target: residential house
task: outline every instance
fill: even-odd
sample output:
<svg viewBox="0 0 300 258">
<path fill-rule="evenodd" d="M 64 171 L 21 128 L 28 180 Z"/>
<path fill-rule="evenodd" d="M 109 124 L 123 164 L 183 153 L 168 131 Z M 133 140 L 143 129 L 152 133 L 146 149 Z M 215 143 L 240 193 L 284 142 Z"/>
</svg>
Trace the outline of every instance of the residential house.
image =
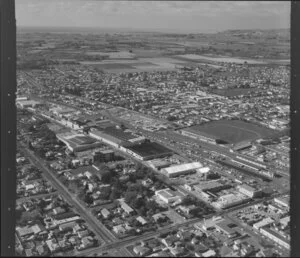
<svg viewBox="0 0 300 258">
<path fill-rule="evenodd" d="M 143 217 L 139 216 L 135 219 L 138 221 L 143 225 L 147 224 L 147 222 Z"/>
<path fill-rule="evenodd" d="M 101 215 L 104 216 L 102 217 L 106 219 L 109 218 L 110 214 L 110 212 L 105 208 L 104 207 L 101 211 Z"/>
<path fill-rule="evenodd" d="M 133 248 L 133 252 L 138 255 L 140 256 L 144 256 L 142 257 L 146 256 L 151 253 L 151 250 L 148 248 L 144 246 L 137 246 Z"/>
<path fill-rule="evenodd" d="M 81 230 L 77 232 L 78 237 L 82 238 L 88 236 L 89 234 L 89 232 L 86 228 L 85 230 Z"/>
<path fill-rule="evenodd" d="M 60 250 L 60 246 L 57 242 L 56 239 L 53 238 L 45 241 L 51 253 L 54 253 L 59 251 Z"/>
<path fill-rule="evenodd" d="M 123 225 L 117 225 L 113 227 L 113 231 L 117 234 L 125 234 L 126 232 L 126 230 Z"/>
</svg>

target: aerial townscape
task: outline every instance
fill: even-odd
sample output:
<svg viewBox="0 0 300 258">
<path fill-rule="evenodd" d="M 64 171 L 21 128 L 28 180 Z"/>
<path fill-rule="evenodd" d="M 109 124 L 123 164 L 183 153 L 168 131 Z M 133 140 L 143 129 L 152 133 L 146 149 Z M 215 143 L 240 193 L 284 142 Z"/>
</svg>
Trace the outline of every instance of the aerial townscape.
<svg viewBox="0 0 300 258">
<path fill-rule="evenodd" d="M 21 27 L 17 33 L 17 149 L 16 252 L 18 256 L 151 257 L 285 257 L 290 254 L 290 106 L 290 37 L 288 29 L 252 30 L 229 30 L 213 33 L 192 33 L 142 32 L 92 29 L 32 28 Z"/>
</svg>

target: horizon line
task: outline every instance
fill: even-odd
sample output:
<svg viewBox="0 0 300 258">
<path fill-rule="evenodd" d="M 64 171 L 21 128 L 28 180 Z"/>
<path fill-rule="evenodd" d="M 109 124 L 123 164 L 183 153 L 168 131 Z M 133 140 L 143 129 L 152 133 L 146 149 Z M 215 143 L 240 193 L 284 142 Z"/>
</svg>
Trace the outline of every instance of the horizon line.
<svg viewBox="0 0 300 258">
<path fill-rule="evenodd" d="M 194 30 L 193 31 L 187 31 L 185 32 L 182 30 L 163 28 L 139 28 L 117 27 L 106 27 L 84 26 L 53 26 L 49 25 L 45 26 L 41 25 L 42 26 L 36 25 L 16 25 L 17 30 L 18 29 L 26 29 L 30 28 L 39 29 L 62 29 L 60 30 L 67 29 L 78 29 L 78 30 L 82 29 L 103 30 L 123 30 L 124 32 L 127 30 L 131 32 L 153 32 L 157 33 L 186 34 L 195 34 L 216 33 L 230 31 L 254 31 L 252 30 L 259 31 L 281 30 L 290 30 L 290 28 L 268 28 L 270 29 L 253 28 L 249 29 L 249 28 L 245 29 L 241 28 L 237 29 L 231 29 L 231 28 L 219 30 L 213 29 L 203 30 L 202 32 Z M 166 32 L 169 30 L 171 32 Z"/>
</svg>

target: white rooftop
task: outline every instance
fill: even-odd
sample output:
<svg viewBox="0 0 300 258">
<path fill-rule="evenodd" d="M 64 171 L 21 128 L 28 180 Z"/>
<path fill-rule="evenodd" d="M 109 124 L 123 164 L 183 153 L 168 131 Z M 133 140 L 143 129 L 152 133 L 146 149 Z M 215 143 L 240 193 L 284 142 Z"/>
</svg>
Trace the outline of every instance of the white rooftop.
<svg viewBox="0 0 300 258">
<path fill-rule="evenodd" d="M 170 167 L 164 169 L 164 171 L 168 173 L 168 174 L 177 173 L 177 172 L 190 170 L 197 169 L 202 167 L 202 164 L 198 162 L 193 162 L 191 163 L 183 164 Z"/>
<path fill-rule="evenodd" d="M 211 170 L 210 169 L 209 167 L 203 167 L 199 169 L 198 168 L 198 172 L 203 173 L 207 173 Z"/>
</svg>

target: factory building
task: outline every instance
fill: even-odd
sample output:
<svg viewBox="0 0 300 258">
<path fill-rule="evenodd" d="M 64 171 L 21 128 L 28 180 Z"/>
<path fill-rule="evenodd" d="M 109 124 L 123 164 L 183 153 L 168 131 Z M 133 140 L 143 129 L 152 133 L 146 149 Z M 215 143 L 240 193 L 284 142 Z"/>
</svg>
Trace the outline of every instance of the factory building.
<svg viewBox="0 0 300 258">
<path fill-rule="evenodd" d="M 290 244 L 288 239 L 278 232 L 275 231 L 266 226 L 267 227 L 262 227 L 260 230 L 261 234 L 262 234 L 275 242 L 280 245 L 286 248 L 286 249 L 290 249 Z"/>
<path fill-rule="evenodd" d="M 253 198 L 261 196 L 262 192 L 261 190 L 258 190 L 248 185 L 244 184 L 242 185 L 241 185 L 237 187 L 240 192 L 250 197 L 251 198 Z"/>
<path fill-rule="evenodd" d="M 155 192 L 155 195 L 159 197 L 160 199 L 166 203 L 174 203 L 174 202 L 179 200 L 183 197 L 178 193 L 169 189 L 163 189 Z"/>
<path fill-rule="evenodd" d="M 287 208 L 289 208 L 290 205 L 289 204 L 290 201 L 289 198 L 290 200 L 289 196 L 283 196 L 285 197 L 280 197 L 274 198 L 274 202 L 278 204 Z"/>
<path fill-rule="evenodd" d="M 44 104 L 37 101 L 31 100 L 20 100 L 22 101 L 17 101 L 17 105 L 21 107 L 22 109 L 27 108 L 34 108 L 44 105 Z"/>
<path fill-rule="evenodd" d="M 167 176 L 171 178 L 171 177 L 175 177 L 177 176 L 189 174 L 193 172 L 196 172 L 196 169 L 198 169 L 202 167 L 202 164 L 198 162 L 193 162 L 191 163 L 183 164 L 170 167 L 169 167 L 162 169 L 162 172 L 167 175 Z"/>
<path fill-rule="evenodd" d="M 254 224 L 253 223 L 253 228 L 257 230 L 258 230 L 263 227 L 267 226 L 273 223 L 275 221 L 269 217 L 268 217 L 264 219 Z"/>
<path fill-rule="evenodd" d="M 246 196 L 238 192 L 236 193 L 231 193 L 220 197 L 216 202 L 212 202 L 212 205 L 218 209 L 224 209 L 232 207 L 246 202 L 249 201 L 249 197 Z"/>
<path fill-rule="evenodd" d="M 56 137 L 61 141 L 66 144 L 66 145 L 71 152 L 77 152 L 86 150 L 91 149 L 102 146 L 102 144 L 94 139 L 90 137 L 83 134 L 80 134 L 72 132 L 69 132 L 65 133 L 57 134 Z"/>
</svg>

